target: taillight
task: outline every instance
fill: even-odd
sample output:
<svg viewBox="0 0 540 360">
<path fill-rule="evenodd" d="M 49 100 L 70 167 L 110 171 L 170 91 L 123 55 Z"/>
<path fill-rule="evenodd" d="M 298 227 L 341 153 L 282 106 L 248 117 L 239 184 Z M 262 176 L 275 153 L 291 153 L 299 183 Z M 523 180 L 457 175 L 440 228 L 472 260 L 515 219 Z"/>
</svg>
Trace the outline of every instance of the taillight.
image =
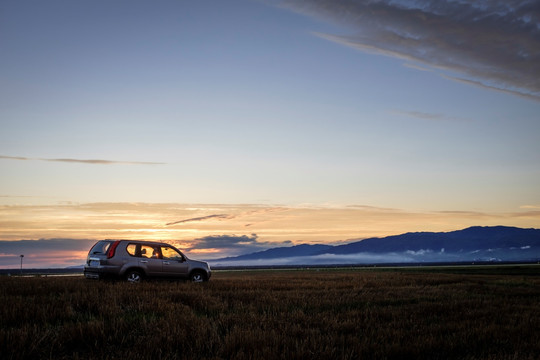
<svg viewBox="0 0 540 360">
<path fill-rule="evenodd" d="M 108 259 L 112 258 L 115 254 L 115 251 L 120 242 L 120 241 L 117 240 L 112 244 L 107 252 L 107 259 Z"/>
</svg>

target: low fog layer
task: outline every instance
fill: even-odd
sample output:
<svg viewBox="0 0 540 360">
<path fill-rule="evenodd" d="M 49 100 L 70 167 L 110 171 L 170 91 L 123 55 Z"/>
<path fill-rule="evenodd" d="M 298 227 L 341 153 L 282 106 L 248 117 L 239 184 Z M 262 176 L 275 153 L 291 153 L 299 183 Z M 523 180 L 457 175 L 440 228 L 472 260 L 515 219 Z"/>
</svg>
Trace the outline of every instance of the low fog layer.
<svg viewBox="0 0 540 360">
<path fill-rule="evenodd" d="M 240 260 L 210 260 L 211 266 L 269 266 L 274 265 L 278 266 L 285 265 L 334 265 L 345 264 L 349 265 L 354 264 L 366 265 L 373 264 L 398 263 L 464 262 L 485 261 L 497 262 L 504 261 L 529 261 L 540 260 L 540 247 L 536 246 L 535 248 L 529 247 L 506 249 L 496 249 L 480 250 L 464 253 L 453 253 L 445 252 L 443 248 L 438 252 L 431 250 L 412 251 L 412 250 L 400 253 L 361 253 L 345 255 L 337 254 L 324 254 L 312 256 L 278 258 L 268 259 Z"/>
</svg>

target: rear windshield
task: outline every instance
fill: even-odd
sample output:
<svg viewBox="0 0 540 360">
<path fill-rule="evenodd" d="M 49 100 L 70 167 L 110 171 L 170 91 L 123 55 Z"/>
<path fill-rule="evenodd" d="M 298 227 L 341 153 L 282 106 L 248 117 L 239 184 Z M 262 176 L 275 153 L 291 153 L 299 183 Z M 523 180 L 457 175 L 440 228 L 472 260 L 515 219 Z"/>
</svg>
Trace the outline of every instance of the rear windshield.
<svg viewBox="0 0 540 360">
<path fill-rule="evenodd" d="M 103 240 L 98 242 L 91 248 L 90 253 L 91 254 L 106 254 L 109 248 L 112 243 L 112 241 Z"/>
</svg>

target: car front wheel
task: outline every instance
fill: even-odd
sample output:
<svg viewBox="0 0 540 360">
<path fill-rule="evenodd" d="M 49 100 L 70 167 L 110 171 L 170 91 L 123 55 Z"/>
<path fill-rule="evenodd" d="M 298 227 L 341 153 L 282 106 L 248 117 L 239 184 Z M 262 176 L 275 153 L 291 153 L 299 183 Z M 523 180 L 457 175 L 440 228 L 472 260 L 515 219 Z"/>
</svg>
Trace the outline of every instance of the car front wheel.
<svg viewBox="0 0 540 360">
<path fill-rule="evenodd" d="M 142 276 L 141 272 L 136 270 L 131 270 L 126 273 L 126 280 L 131 283 L 137 283 L 141 282 L 143 277 Z"/>
</svg>

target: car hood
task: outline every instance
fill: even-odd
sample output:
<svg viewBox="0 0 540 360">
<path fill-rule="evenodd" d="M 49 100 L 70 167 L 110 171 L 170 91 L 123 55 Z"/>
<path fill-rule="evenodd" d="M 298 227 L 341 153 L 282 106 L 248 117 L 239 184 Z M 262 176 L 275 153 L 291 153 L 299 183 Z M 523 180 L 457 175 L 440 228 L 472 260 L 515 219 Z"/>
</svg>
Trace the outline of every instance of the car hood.
<svg viewBox="0 0 540 360">
<path fill-rule="evenodd" d="M 208 263 L 204 261 L 194 260 L 189 259 L 190 264 L 193 266 L 199 266 L 205 268 L 210 269 L 210 267 Z"/>
</svg>

